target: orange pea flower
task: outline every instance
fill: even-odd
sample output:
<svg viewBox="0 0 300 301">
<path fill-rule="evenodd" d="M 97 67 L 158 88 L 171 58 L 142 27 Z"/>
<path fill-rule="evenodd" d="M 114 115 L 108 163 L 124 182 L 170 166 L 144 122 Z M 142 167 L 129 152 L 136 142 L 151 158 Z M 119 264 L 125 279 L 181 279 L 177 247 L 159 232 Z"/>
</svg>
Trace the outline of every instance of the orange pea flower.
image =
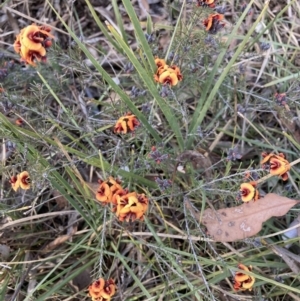
<svg viewBox="0 0 300 301">
<path fill-rule="evenodd" d="M 240 191 L 239 193 L 241 198 L 243 202 L 248 202 L 252 200 L 256 201 L 257 200 L 259 199 L 259 193 L 257 189 L 256 188 L 256 182 L 252 181 L 253 182 L 246 183 L 242 183 L 240 186 Z"/>
<path fill-rule="evenodd" d="M 17 191 L 20 185 L 20 182 L 18 176 L 12 176 L 10 180 L 11 185 L 13 190 L 16 191 Z"/>
<path fill-rule="evenodd" d="M 116 123 L 114 130 L 115 133 L 121 133 L 125 134 L 130 131 L 134 131 L 135 128 L 140 124 L 135 115 L 131 114 L 132 113 L 127 113 L 127 115 L 120 117 Z"/>
<path fill-rule="evenodd" d="M 106 281 L 102 278 L 101 278 L 90 285 L 88 289 L 89 291 L 89 295 L 92 299 L 92 301 L 110 301 L 112 296 L 114 295 L 116 290 L 116 286 L 113 279 L 106 280 Z"/>
<path fill-rule="evenodd" d="M 155 62 L 157 66 L 158 67 L 156 72 L 154 75 L 154 80 L 159 83 L 163 84 L 167 84 L 171 86 L 176 86 L 179 80 L 180 82 L 183 78 L 179 68 L 175 65 L 170 67 L 170 66 L 166 64 L 165 60 L 157 58 L 156 57 Z"/>
<path fill-rule="evenodd" d="M 28 26 L 21 30 L 20 34 L 16 36 L 16 39 L 14 43 L 14 50 L 20 54 L 21 58 L 24 62 L 33 66 L 36 66 L 34 60 L 41 61 L 46 61 L 46 49 L 52 45 L 51 39 L 55 37 L 49 32 L 51 31 L 50 27 L 44 26 L 37 26 L 36 23 Z"/>
<path fill-rule="evenodd" d="M 270 174 L 276 176 L 274 175 L 280 176 L 285 182 L 288 178 L 288 173 L 287 173 L 291 168 L 291 166 L 289 162 L 285 159 L 285 155 L 283 153 L 279 153 L 278 155 L 271 153 L 269 154 L 264 152 L 263 154 L 262 152 L 263 160 L 261 161 L 261 165 L 265 168 L 269 168 L 269 170 Z"/>
<path fill-rule="evenodd" d="M 167 65 L 162 66 L 158 67 L 158 68 L 155 75 L 154 76 L 155 81 L 158 82 L 159 82 L 159 78 L 161 74 L 168 70 L 169 66 Z"/>
<path fill-rule="evenodd" d="M 18 118 L 15 120 L 15 124 L 19 126 L 22 126 L 24 124 L 24 120 L 22 118 Z"/>
<path fill-rule="evenodd" d="M 117 194 L 117 198 L 116 215 L 120 221 L 122 221 L 126 220 L 127 222 L 131 221 L 140 220 L 142 221 L 144 219 L 144 215 L 147 210 L 148 206 L 148 201 L 147 197 L 143 194 L 137 194 L 136 192 L 132 192 L 122 196 L 118 196 Z"/>
<path fill-rule="evenodd" d="M 167 64 L 166 63 L 164 59 L 159 59 L 157 56 L 155 59 L 155 63 L 157 67 L 158 68 L 163 67 Z"/>
<path fill-rule="evenodd" d="M 179 81 L 180 81 L 184 78 L 183 77 L 179 68 L 175 65 L 174 65 L 169 68 L 173 70 L 174 70 L 175 74 L 176 74 Z"/>
<path fill-rule="evenodd" d="M 20 34 L 16 36 L 16 39 L 13 46 L 14 46 L 14 48 L 15 52 L 19 53 L 21 48 L 21 40 L 20 42 L 21 37 L 21 32 Z M 24 30 L 20 31 L 22 32 Z"/>
<path fill-rule="evenodd" d="M 26 171 L 24 171 L 22 172 L 16 176 L 11 177 L 10 182 L 14 191 L 17 191 L 19 187 L 22 187 L 20 188 L 26 190 L 30 189 L 30 180 L 29 173 Z"/>
<path fill-rule="evenodd" d="M 20 183 L 20 187 L 25 190 L 31 189 L 30 188 L 30 182 L 31 184 L 29 174 L 27 171 L 23 171 L 25 172 L 21 172 L 18 176 Z"/>
<path fill-rule="evenodd" d="M 112 211 L 115 212 L 117 209 L 117 198 L 119 197 L 126 196 L 124 195 L 128 194 L 128 189 L 119 189 L 115 191 L 112 196 L 111 202 L 113 205 Z"/>
<path fill-rule="evenodd" d="M 215 6 L 215 1 L 213 0 L 197 0 L 197 4 L 195 5 L 199 6 L 203 6 L 205 7 L 207 6 L 211 8 L 214 8 Z"/>
<path fill-rule="evenodd" d="M 54 38 L 54 36 L 50 34 L 51 28 L 46 26 L 38 26 L 34 24 L 33 24 L 29 26 L 28 26 L 21 31 L 21 44 L 23 45 L 27 48 L 32 50 L 37 51 L 43 47 L 47 47 L 49 43 L 44 43 L 47 42 L 50 38 Z"/>
<path fill-rule="evenodd" d="M 109 177 L 109 179 L 105 181 L 100 181 L 100 185 L 98 189 L 97 188 L 96 198 L 98 201 L 104 204 L 106 204 L 112 202 L 113 198 L 113 195 L 120 190 L 123 190 L 122 186 L 120 185 L 120 181 L 116 180 L 112 177 Z"/>
<path fill-rule="evenodd" d="M 178 77 L 176 73 L 171 68 L 167 68 L 169 69 L 165 71 L 159 76 L 158 81 L 158 82 L 162 84 L 166 84 L 172 86 L 173 86 L 177 85 L 178 81 Z"/>
<path fill-rule="evenodd" d="M 36 66 L 34 60 L 36 60 L 40 62 L 46 62 L 46 52 L 45 48 L 42 48 L 38 51 L 34 51 L 29 49 L 22 45 L 20 50 L 21 60 L 25 62 L 27 64 L 34 66 Z"/>
<path fill-rule="evenodd" d="M 210 14 L 207 19 L 204 20 L 203 23 L 207 31 L 212 34 L 216 34 L 221 28 L 225 26 L 226 25 L 220 22 L 220 21 L 224 19 L 224 15 L 216 13 L 212 14 Z"/>
<path fill-rule="evenodd" d="M 243 291 L 247 290 L 251 291 L 253 286 L 255 282 L 255 278 L 252 276 L 247 275 L 242 272 L 236 272 L 234 279 L 234 289 L 238 291 Z M 248 272 L 252 270 L 252 266 L 250 266 L 248 267 L 242 264 L 239 264 L 238 267 L 240 269 Z"/>
</svg>

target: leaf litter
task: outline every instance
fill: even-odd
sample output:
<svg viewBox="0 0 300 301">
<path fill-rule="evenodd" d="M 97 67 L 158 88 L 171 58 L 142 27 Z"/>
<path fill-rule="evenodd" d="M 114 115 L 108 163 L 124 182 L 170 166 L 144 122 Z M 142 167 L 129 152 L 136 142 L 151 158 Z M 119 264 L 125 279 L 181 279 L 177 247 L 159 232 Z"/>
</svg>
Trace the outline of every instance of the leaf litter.
<svg viewBox="0 0 300 301">
<path fill-rule="evenodd" d="M 276 216 L 276 217 L 285 215 L 292 207 L 300 202 L 300 201 L 295 200 L 272 193 L 269 194 L 255 202 L 245 203 L 239 206 L 217 210 L 213 210 L 209 208 L 205 210 L 202 215 L 194 211 L 190 204 L 187 204 L 189 209 L 193 212 L 194 216 L 199 219 L 201 223 L 207 227 L 207 234 L 211 236 L 216 242 L 232 242 L 255 236 L 262 228 L 262 224 L 270 218 Z"/>
</svg>

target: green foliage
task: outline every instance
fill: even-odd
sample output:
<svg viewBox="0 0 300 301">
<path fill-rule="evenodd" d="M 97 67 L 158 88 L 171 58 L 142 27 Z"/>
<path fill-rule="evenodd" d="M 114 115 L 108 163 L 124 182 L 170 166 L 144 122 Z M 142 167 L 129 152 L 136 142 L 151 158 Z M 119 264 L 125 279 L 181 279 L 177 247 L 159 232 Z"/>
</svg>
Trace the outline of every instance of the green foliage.
<svg viewBox="0 0 300 301">
<path fill-rule="evenodd" d="M 238 3 L 233 7 L 231 16 L 222 21 L 226 25 L 214 35 L 204 28 L 203 22 L 214 10 L 208 7 L 197 7 L 195 3 L 175 2 L 159 8 L 170 15 L 161 19 L 156 5 L 148 6 L 151 14 L 142 19 L 132 1 L 112 1 L 110 13 L 90 0 L 76 1 L 69 5 L 47 0 L 42 6 L 49 20 L 55 20 L 57 40 L 47 51 L 47 63 L 39 63 L 37 67 L 23 67 L 17 61 L 8 68 L 12 54 L 1 57 L 0 80 L 3 88 L 0 111 L 0 134 L 2 141 L 0 238 L 1 244 L 10 246 L 10 252 L 0 265 L 1 297 L 28 300 L 87 300 L 87 286 L 99 277 L 115 279 L 118 288 L 115 300 L 220 300 L 227 296 L 274 300 L 291 300 L 300 293 L 297 273 L 299 240 L 290 239 L 294 246 L 287 252 L 281 233 L 296 217 L 300 210 L 296 207 L 283 217 L 267 220 L 257 238 L 226 244 L 216 243 L 206 235 L 206 230 L 194 212 L 201 214 L 209 207 L 216 209 L 237 206 L 239 188 L 248 170 L 261 177 L 266 173 L 259 165 L 261 151 L 285 152 L 290 162 L 299 158 L 298 107 L 299 88 L 297 54 L 297 30 L 286 20 L 291 11 L 297 19 L 300 10 L 295 0 L 286 5 L 274 16 L 272 3 L 252 0 L 243 11 Z M 149 199 L 149 207 L 144 221 L 120 222 L 110 206 L 97 202 L 92 184 L 97 185 L 98 180 L 105 180 L 110 176 L 120 179 L 128 190 L 146 194 Z M 299 198 L 299 173 L 296 165 L 291 169 L 288 183 L 272 177 L 258 188 L 262 194 L 271 192 L 291 198 Z M 169 66 L 178 66 L 184 79 L 174 86 L 163 85 L 154 81 L 156 57 L 164 59 Z M 256 278 L 252 292 L 241 293 L 233 291 L 232 280 L 239 262 L 255 267 L 250 274 Z M 113 131 L 116 121 L 130 110 L 141 124 L 132 133 L 118 134 Z M 30 173 L 31 189 L 14 192 L 8 180 L 25 169 Z M 17 23 L 20 28 L 31 21 L 25 9 Z M 287 104 L 277 104 L 275 92 L 287 94 Z M 293 258 L 293 264 L 274 251 L 276 245 L 284 255 Z M 5 1 L 8 11 L 14 9 L 9 0 Z M 270 48 L 262 51 L 261 44 L 267 42 Z M 18 117 L 24 121 L 20 127 L 15 121 Z M 67 238 L 63 243 L 59 242 L 66 234 Z M 195 211 L 189 209 L 189 201 Z M 36 8 L 31 7 L 33 16 Z"/>
</svg>

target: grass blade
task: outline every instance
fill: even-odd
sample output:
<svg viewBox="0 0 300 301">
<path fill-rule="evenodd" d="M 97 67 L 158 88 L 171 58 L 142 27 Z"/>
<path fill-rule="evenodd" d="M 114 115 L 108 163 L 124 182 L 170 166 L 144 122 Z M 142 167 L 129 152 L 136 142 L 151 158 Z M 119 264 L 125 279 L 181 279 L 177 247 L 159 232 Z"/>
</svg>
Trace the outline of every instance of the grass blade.
<svg viewBox="0 0 300 301">
<path fill-rule="evenodd" d="M 147 73 L 145 69 L 140 63 L 131 49 L 125 43 L 122 38 L 112 26 L 108 25 L 109 29 L 121 47 L 122 47 L 128 58 L 136 69 L 144 83 L 147 87 L 149 91 L 155 99 L 167 120 L 176 137 L 181 150 L 184 148 L 184 144 L 182 134 L 179 126 L 179 123 L 175 117 L 173 112 L 171 111 L 169 106 L 164 99 L 160 96 L 156 86 L 155 85 L 152 77 Z"/>
<path fill-rule="evenodd" d="M 145 117 L 137 108 L 127 95 L 114 81 L 111 77 L 102 67 L 93 56 L 85 46 L 80 40 L 73 32 L 71 29 L 64 21 L 59 15 L 50 2 L 47 0 L 48 3 L 67 30 L 74 40 L 75 40 L 79 47 L 93 64 L 94 66 L 112 88 L 120 97 L 126 104 L 131 112 L 136 115 L 139 120 L 145 127 L 152 136 L 158 143 L 161 139 L 156 131 L 154 130 Z M 122 42 L 126 45 L 124 41 Z"/>
<path fill-rule="evenodd" d="M 117 2 L 118 1 L 114 0 L 112 2 L 113 7 L 117 22 L 119 28 L 122 35 L 123 39 L 128 46 L 128 42 L 126 33 L 123 25 L 123 21 L 118 7 Z"/>
<path fill-rule="evenodd" d="M 214 67 L 204 85 L 205 89 L 200 99 L 199 104 L 194 112 L 192 120 L 189 129 L 189 137 L 187 143 L 187 148 L 191 147 L 194 139 L 194 135 L 198 127 L 201 123 L 210 107 L 219 88 L 223 82 L 225 78 L 229 72 L 232 66 L 236 61 L 237 58 L 243 50 L 245 45 L 248 41 L 255 29 L 260 20 L 264 14 L 268 6 L 268 1 L 261 13 L 258 17 L 256 21 L 249 30 L 243 41 L 241 43 L 235 53 L 215 84 L 214 78 L 221 63 L 227 51 L 227 48 L 232 40 L 235 38 L 236 33 L 242 22 L 246 16 L 254 0 L 252 0 L 249 4 L 234 28 L 228 40 L 227 45 L 219 55 Z"/>
<path fill-rule="evenodd" d="M 122 53 L 122 50 L 115 42 L 111 37 L 106 28 L 101 21 L 98 16 L 95 10 L 94 9 L 93 5 L 91 4 L 89 0 L 85 0 L 86 4 L 87 4 L 90 11 L 96 23 L 107 40 L 108 41 L 118 50 L 118 52 Z M 49 6 L 53 9 L 54 9 L 52 5 Z M 56 11 L 55 13 L 58 15 Z M 49 4 L 48 0 L 47 1 Z"/>
<path fill-rule="evenodd" d="M 151 49 L 148 43 L 139 21 L 133 7 L 131 3 L 131 1 L 126 0 L 122 0 L 124 6 L 133 25 L 135 33 L 137 38 L 140 43 L 141 48 L 147 59 L 150 67 L 151 73 L 152 74 L 154 74 L 156 70 L 156 67 Z"/>
</svg>

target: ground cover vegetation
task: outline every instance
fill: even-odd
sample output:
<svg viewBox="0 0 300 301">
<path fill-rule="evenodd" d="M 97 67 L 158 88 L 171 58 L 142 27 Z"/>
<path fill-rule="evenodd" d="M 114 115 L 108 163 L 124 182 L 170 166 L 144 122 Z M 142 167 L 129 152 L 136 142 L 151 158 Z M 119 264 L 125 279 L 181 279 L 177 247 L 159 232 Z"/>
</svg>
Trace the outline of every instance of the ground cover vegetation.
<svg viewBox="0 0 300 301">
<path fill-rule="evenodd" d="M 233 1 L 201 0 L 187 1 L 47 0 L 43 1 L 7 0 L 1 4 L 0 109 L 1 163 L 0 230 L 0 300 L 91 300 L 95 301 L 130 300 L 300 300 L 300 257 L 299 172 L 300 150 L 299 111 L 299 45 L 300 7 L 298 1 Z"/>
</svg>

